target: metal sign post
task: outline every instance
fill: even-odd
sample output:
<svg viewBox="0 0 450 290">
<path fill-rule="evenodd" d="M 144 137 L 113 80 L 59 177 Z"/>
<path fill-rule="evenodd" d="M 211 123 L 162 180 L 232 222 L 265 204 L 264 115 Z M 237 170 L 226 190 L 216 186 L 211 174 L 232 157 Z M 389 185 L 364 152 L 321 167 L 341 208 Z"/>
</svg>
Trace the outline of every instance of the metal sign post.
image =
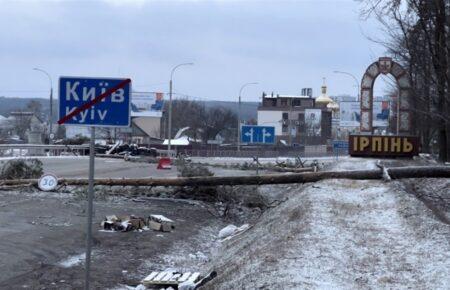
<svg viewBox="0 0 450 290">
<path fill-rule="evenodd" d="M 59 119 L 58 124 L 89 126 L 91 130 L 89 162 L 89 180 L 87 202 L 86 250 L 85 269 L 85 289 L 90 289 L 90 274 L 92 241 L 92 233 L 94 186 L 95 152 L 95 126 L 102 127 L 130 127 L 130 109 L 131 79 L 93 78 L 69 77 L 61 77 L 59 81 Z"/>
<path fill-rule="evenodd" d="M 94 193 L 93 189 L 94 181 L 95 157 L 95 127 L 91 127 L 90 151 L 89 160 L 89 172 L 88 193 L 87 216 L 87 227 L 86 229 L 87 233 L 86 244 L 85 279 L 85 289 L 90 289 L 90 284 L 89 286 L 90 278 L 91 251 L 92 243 L 92 231 L 93 209 L 93 199 Z"/>
</svg>

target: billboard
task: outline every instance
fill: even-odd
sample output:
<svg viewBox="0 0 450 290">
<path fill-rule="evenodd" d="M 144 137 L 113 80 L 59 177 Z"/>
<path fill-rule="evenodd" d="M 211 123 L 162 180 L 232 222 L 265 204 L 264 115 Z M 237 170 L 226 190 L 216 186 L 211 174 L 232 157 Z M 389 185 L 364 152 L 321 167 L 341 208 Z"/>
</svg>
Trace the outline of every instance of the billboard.
<svg viewBox="0 0 450 290">
<path fill-rule="evenodd" d="M 160 92 L 133 92 L 131 100 L 131 117 L 162 117 L 163 104 L 164 104 L 163 100 L 164 94 Z"/>
<path fill-rule="evenodd" d="M 351 101 L 349 102 L 340 102 L 340 126 L 345 127 L 360 127 L 360 102 Z M 382 101 L 380 102 L 373 102 L 373 127 L 387 127 L 389 123 L 389 101 Z"/>
<path fill-rule="evenodd" d="M 305 122 L 306 132 L 307 136 L 321 136 L 321 109 L 305 109 Z"/>
</svg>

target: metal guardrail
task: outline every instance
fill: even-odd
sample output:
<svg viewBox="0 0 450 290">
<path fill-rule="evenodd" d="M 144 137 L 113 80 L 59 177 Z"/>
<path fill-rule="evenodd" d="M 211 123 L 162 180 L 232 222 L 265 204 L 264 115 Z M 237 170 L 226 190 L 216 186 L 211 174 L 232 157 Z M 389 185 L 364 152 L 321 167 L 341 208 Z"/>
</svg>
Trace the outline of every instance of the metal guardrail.
<svg viewBox="0 0 450 290">
<path fill-rule="evenodd" d="M 232 150 L 194 150 L 179 150 L 178 152 L 194 157 L 246 157 L 250 158 L 256 156 L 262 158 L 290 157 L 299 157 L 297 156 L 306 157 L 331 157 L 335 155 L 333 152 L 313 151 L 303 152 L 305 151 L 287 151 L 265 150 L 266 151 L 258 150 L 232 151 Z M 348 153 L 343 152 L 339 155 L 347 155 Z"/>
<path fill-rule="evenodd" d="M 0 144 L 0 149 L 49 149 L 47 150 L 56 149 L 67 149 L 80 150 L 89 149 L 89 145 L 58 145 L 38 144 Z"/>
<path fill-rule="evenodd" d="M 86 145 L 64 145 L 60 144 L 56 145 L 40 144 L 0 144 L 0 156 L 33 156 L 46 155 L 47 152 L 54 156 L 60 155 L 64 152 L 70 152 L 76 155 L 85 155 L 90 146 Z"/>
</svg>

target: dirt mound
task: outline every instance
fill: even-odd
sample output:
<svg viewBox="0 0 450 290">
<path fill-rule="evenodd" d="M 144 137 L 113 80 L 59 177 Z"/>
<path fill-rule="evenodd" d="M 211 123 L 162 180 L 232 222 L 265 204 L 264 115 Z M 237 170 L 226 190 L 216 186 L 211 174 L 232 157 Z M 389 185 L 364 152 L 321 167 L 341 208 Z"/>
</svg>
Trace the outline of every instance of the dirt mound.
<svg viewBox="0 0 450 290">
<path fill-rule="evenodd" d="M 444 289 L 450 282 L 450 232 L 449 227 L 436 219 L 431 211 L 413 196 L 408 194 L 396 183 L 387 183 L 380 181 L 327 180 L 299 188 L 292 187 L 287 193 L 289 199 L 279 205 L 264 212 L 258 222 L 251 228 L 240 235 L 222 243 L 220 250 L 210 268 L 218 272 L 218 277 L 208 284 L 205 289 L 302 289 L 335 288 L 349 289 L 360 288 L 399 288 L 406 287 L 428 289 Z M 359 165 L 350 160 L 338 166 L 359 169 Z M 362 167 L 371 167 L 375 161 L 362 161 Z"/>
</svg>

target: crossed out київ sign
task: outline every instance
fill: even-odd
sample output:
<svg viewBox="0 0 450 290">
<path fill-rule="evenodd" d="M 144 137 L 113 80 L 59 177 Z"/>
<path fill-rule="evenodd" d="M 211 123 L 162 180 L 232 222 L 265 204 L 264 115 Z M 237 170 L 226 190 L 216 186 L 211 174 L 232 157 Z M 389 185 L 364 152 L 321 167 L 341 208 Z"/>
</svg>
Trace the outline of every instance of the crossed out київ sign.
<svg viewBox="0 0 450 290">
<path fill-rule="evenodd" d="M 84 77 L 61 77 L 59 80 L 59 124 L 111 127 L 129 127 L 130 123 L 130 103 L 131 83 L 130 79 L 89 78 Z"/>
</svg>

